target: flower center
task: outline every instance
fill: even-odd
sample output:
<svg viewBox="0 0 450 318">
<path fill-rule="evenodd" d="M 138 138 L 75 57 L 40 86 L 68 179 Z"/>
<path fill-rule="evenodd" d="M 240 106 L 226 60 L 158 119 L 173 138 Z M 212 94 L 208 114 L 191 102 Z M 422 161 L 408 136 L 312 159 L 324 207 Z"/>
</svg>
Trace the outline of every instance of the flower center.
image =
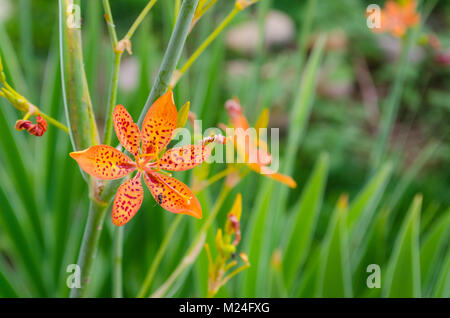
<svg viewBox="0 0 450 318">
<path fill-rule="evenodd" d="M 138 171 L 143 172 L 144 168 L 149 162 L 149 161 L 155 157 L 155 155 L 153 154 L 141 154 L 137 156 L 136 157 L 136 164 Z"/>
</svg>

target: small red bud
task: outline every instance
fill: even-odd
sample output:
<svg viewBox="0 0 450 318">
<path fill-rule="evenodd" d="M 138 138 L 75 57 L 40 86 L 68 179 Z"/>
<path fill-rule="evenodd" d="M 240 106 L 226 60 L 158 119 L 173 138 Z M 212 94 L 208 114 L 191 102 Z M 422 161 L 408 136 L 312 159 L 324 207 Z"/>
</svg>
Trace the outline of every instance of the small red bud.
<svg viewBox="0 0 450 318">
<path fill-rule="evenodd" d="M 15 128 L 20 131 L 23 130 L 27 130 L 30 135 L 38 136 L 39 137 L 43 135 L 47 129 L 47 124 L 46 120 L 39 115 L 37 115 L 36 118 L 36 124 L 33 124 L 31 121 L 27 120 L 20 120 L 16 121 Z"/>
</svg>

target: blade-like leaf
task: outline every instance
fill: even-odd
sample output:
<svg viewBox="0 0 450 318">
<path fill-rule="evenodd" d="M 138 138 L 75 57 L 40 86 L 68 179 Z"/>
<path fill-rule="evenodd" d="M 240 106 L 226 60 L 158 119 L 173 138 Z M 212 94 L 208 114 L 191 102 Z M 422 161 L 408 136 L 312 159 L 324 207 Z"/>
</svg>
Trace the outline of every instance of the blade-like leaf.
<svg viewBox="0 0 450 318">
<path fill-rule="evenodd" d="M 305 188 L 299 201 L 294 209 L 294 213 L 292 221 L 293 227 L 291 233 L 287 235 L 287 247 L 283 259 L 283 263 L 285 283 L 289 290 L 294 282 L 298 271 L 308 254 L 311 242 L 315 229 L 318 216 L 322 203 L 324 190 L 327 177 L 329 158 L 326 153 L 320 156 L 315 168 Z"/>
<path fill-rule="evenodd" d="M 351 206 L 349 208 L 347 220 L 347 226 L 351 232 L 355 229 L 358 231 L 364 231 L 368 220 L 366 220 L 365 226 L 362 228 L 359 226 L 355 228 L 356 223 L 361 221 L 361 218 L 370 219 L 375 209 L 378 204 L 390 176 L 392 169 L 392 165 L 389 163 L 385 163 L 380 169 L 352 202 Z"/>
<path fill-rule="evenodd" d="M 395 241 L 393 251 L 389 261 L 385 282 L 382 282 L 382 295 L 389 297 L 421 297 L 420 277 L 419 232 L 420 212 L 422 201 L 422 195 L 416 195 Z"/>
<path fill-rule="evenodd" d="M 447 253 L 446 257 L 442 265 L 442 270 L 438 277 L 436 286 L 434 289 L 435 291 L 432 296 L 435 297 L 445 298 L 449 298 L 450 296 L 450 250 L 448 250 Z"/>
<path fill-rule="evenodd" d="M 429 295 L 433 275 L 439 267 L 439 260 L 443 250 L 448 243 L 450 238 L 450 208 L 446 213 L 436 220 L 433 227 L 430 230 L 421 247 L 420 253 L 421 267 L 421 272 L 423 291 L 425 295 Z"/>
<path fill-rule="evenodd" d="M 325 239 L 323 243 L 317 292 L 319 297 L 351 297 L 353 294 L 352 287 L 351 274 L 346 223 L 347 212 L 346 197 L 341 197 L 334 212 L 327 231 Z"/>
</svg>

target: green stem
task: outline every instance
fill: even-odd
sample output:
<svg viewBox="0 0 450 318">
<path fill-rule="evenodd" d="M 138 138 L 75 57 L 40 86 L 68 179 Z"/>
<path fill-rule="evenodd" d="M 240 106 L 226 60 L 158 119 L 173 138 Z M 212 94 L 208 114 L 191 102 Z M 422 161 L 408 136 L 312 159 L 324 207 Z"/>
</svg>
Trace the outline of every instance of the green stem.
<svg viewBox="0 0 450 318">
<path fill-rule="evenodd" d="M 127 39 L 131 39 L 132 36 L 136 30 L 147 14 L 151 9 L 157 1 L 158 0 L 150 0 L 149 2 L 144 8 L 130 28 L 125 37 Z"/>
<path fill-rule="evenodd" d="M 228 186 L 224 185 L 212 209 L 210 214 L 198 233 L 185 255 L 180 263 L 165 282 L 149 297 L 155 297 L 159 298 L 164 296 L 175 281 L 195 260 L 198 256 L 203 246 L 206 236 L 207 231 L 216 217 L 227 196 L 231 189 Z"/>
<path fill-rule="evenodd" d="M 116 105 L 116 101 L 118 86 L 118 79 L 119 75 L 121 58 L 123 51 L 117 49 L 118 40 L 112 15 L 109 0 L 103 0 L 104 9 L 107 19 L 108 30 L 111 38 L 114 55 L 114 61 L 113 72 L 107 110 L 107 117 L 104 136 L 104 141 L 103 143 L 108 145 L 111 143 L 113 127 L 112 121 L 114 106 Z M 130 40 L 132 36 L 145 17 L 157 1 L 158 0 L 150 0 L 141 12 L 128 31 L 124 38 L 125 39 Z"/>
<path fill-rule="evenodd" d="M 227 176 L 231 173 L 235 171 L 237 171 L 235 167 L 231 166 L 228 166 L 227 168 L 219 172 L 211 177 L 207 180 L 206 180 L 204 184 L 202 184 L 200 188 L 195 191 L 196 192 L 200 192 L 200 191 L 214 183 Z"/>
<path fill-rule="evenodd" d="M 118 41 L 115 29 L 115 27 L 113 19 L 109 2 L 109 0 L 103 0 L 103 5 L 106 17 L 108 31 L 110 35 L 113 47 L 114 48 Z"/>
<path fill-rule="evenodd" d="M 141 125 L 148 110 L 155 100 L 164 94 L 168 87 L 182 52 L 198 2 L 198 0 L 184 0 L 182 4 L 176 25 L 169 41 L 168 47 L 165 53 L 158 75 L 152 88 L 151 92 L 141 113 L 138 124 Z"/>
<path fill-rule="evenodd" d="M 402 42 L 402 48 L 397 71 L 396 71 L 392 90 L 389 96 L 385 110 L 382 115 L 378 137 L 372 155 L 372 172 L 376 171 L 382 163 L 385 157 L 389 138 L 396 119 L 404 86 L 410 53 L 417 38 L 419 33 L 420 27 L 416 27 L 409 32 L 406 40 Z"/>
<path fill-rule="evenodd" d="M 122 270 L 123 250 L 123 245 L 124 227 L 118 227 L 115 229 L 114 238 L 115 242 L 114 242 L 113 265 L 113 297 L 118 298 L 122 298 L 123 296 Z"/>
<path fill-rule="evenodd" d="M 148 271 L 143 284 L 138 294 L 137 298 L 143 298 L 147 294 L 152 282 L 157 269 L 160 263 L 168 245 L 180 222 L 183 216 L 178 214 L 175 219 L 172 223 L 168 231 L 165 236 L 163 241 L 159 248 L 155 257 L 153 260 L 151 265 Z"/>
<path fill-rule="evenodd" d="M 180 9 L 181 4 L 181 0 L 175 0 L 174 13 L 174 18 L 173 25 L 174 27 L 177 21 L 177 17 Z"/>
<path fill-rule="evenodd" d="M 112 76 L 110 87 L 110 93 L 108 98 L 107 113 L 107 118 L 105 126 L 105 130 L 103 139 L 103 143 L 109 145 L 111 144 L 113 125 L 113 112 L 117 97 L 118 83 L 122 52 L 116 50 L 117 38 L 114 22 L 109 2 L 109 0 L 103 0 L 103 4 L 107 22 L 108 30 L 110 35 L 114 56 L 114 60 Z M 122 264 L 123 242 L 123 227 L 119 227 L 114 232 L 114 237 L 115 247 L 113 251 L 113 279 L 112 283 L 113 287 L 113 297 L 120 298 L 123 296 L 122 277 Z"/>
<path fill-rule="evenodd" d="M 60 129 L 66 133 L 69 133 L 69 129 L 63 124 L 57 120 L 43 112 L 39 111 L 39 115 L 40 115 L 51 124 Z"/>
<path fill-rule="evenodd" d="M 75 151 L 82 150 L 99 143 L 99 137 L 88 87 L 84 65 L 82 49 L 81 29 L 76 27 L 78 22 L 76 14 L 71 15 L 72 21 L 68 18 L 68 14 L 67 10 L 72 4 L 79 8 L 80 0 L 59 0 L 59 21 L 60 43 L 60 51 L 61 73 L 65 111 L 72 144 Z M 68 23 L 75 23 L 75 27 Z"/>
<path fill-rule="evenodd" d="M 117 92 L 121 58 L 122 54 L 121 52 L 114 52 L 114 59 L 113 72 L 109 97 L 108 99 L 107 114 L 107 118 L 105 126 L 105 131 L 103 140 L 103 144 L 110 145 L 111 143 L 113 127 L 113 111 L 116 104 Z"/>
<path fill-rule="evenodd" d="M 113 18 L 110 7 L 109 0 L 103 0 L 103 5 L 105 13 L 109 35 L 110 35 L 112 46 L 114 54 L 114 60 L 112 76 L 110 87 L 110 93 L 108 98 L 107 113 L 107 118 L 105 126 L 105 130 L 103 139 L 103 143 L 108 145 L 111 143 L 112 135 L 112 127 L 113 129 L 112 118 L 113 110 L 116 102 L 118 83 L 118 79 L 119 75 L 121 58 L 122 52 L 120 52 L 115 49 L 118 41 Z"/>
<path fill-rule="evenodd" d="M 89 211 L 87 223 L 86 225 L 78 258 L 77 263 L 81 270 L 81 288 L 72 288 L 70 295 L 71 298 L 80 297 L 85 297 L 90 279 L 91 271 L 94 259 L 95 259 L 96 251 L 98 243 L 108 206 L 106 205 L 102 205 L 94 201 L 91 201 Z"/>
<path fill-rule="evenodd" d="M 204 51 L 217 37 L 233 19 L 237 13 L 241 11 L 236 5 L 231 12 L 227 16 L 220 24 L 205 40 L 197 49 L 181 68 L 177 73 L 173 81 L 172 85 L 175 86 L 184 73 L 188 70 L 197 59 Z"/>
</svg>

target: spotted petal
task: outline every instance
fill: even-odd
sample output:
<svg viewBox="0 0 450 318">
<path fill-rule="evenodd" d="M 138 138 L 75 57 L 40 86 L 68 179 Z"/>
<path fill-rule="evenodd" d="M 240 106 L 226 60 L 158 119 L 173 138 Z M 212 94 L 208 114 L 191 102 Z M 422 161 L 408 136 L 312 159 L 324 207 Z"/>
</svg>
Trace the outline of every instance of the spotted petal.
<svg viewBox="0 0 450 318">
<path fill-rule="evenodd" d="M 159 161 L 160 169 L 164 170 L 173 171 L 182 171 L 191 169 L 196 166 L 202 163 L 210 156 L 211 152 L 211 147 L 202 145 L 185 145 L 187 146 L 173 148 L 166 151 Z"/>
<path fill-rule="evenodd" d="M 152 195 L 159 204 L 165 209 L 174 213 L 185 214 L 200 218 L 202 217 L 202 210 L 199 202 L 187 185 L 176 179 L 153 171 L 144 173 L 144 180 L 148 187 Z"/>
<path fill-rule="evenodd" d="M 168 90 L 165 94 L 155 101 L 155 103 L 151 106 L 144 119 L 141 132 L 142 150 L 144 154 L 155 154 L 164 149 L 171 140 L 173 131 L 177 126 L 177 110 L 174 103 L 172 90 Z"/>
<path fill-rule="evenodd" d="M 140 133 L 138 125 L 134 123 L 134 122 L 131 116 L 123 105 L 117 105 L 114 110 L 113 115 L 113 121 L 116 134 L 121 144 L 131 153 L 136 156 L 137 156 L 139 152 L 140 140 Z"/>
<path fill-rule="evenodd" d="M 70 156 L 75 159 L 81 168 L 87 173 L 97 178 L 109 180 L 122 178 L 136 169 L 135 163 L 127 156 L 118 150 L 108 145 L 95 145 L 83 151 L 75 152 L 71 152 Z"/>
<path fill-rule="evenodd" d="M 114 225 L 120 226 L 124 225 L 132 219 L 141 206 L 143 199 L 143 190 L 140 173 L 136 177 L 125 182 L 120 186 L 118 190 L 113 204 L 112 211 L 112 221 Z"/>
</svg>

